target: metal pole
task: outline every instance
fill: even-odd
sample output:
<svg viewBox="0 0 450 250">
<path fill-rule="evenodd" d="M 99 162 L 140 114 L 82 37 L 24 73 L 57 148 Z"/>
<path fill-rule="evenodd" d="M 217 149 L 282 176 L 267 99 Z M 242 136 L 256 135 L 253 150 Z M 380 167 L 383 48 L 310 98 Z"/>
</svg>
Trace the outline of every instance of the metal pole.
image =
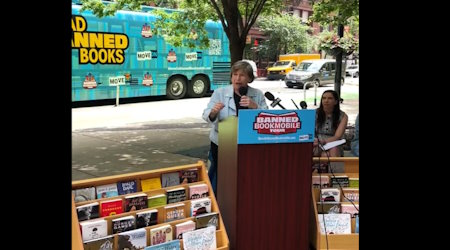
<svg viewBox="0 0 450 250">
<path fill-rule="evenodd" d="M 314 83 L 315 92 L 314 97 L 314 106 L 317 106 L 316 100 L 317 98 L 316 99 L 317 95 L 317 84 L 318 86 L 317 81 L 315 85 Z"/>
<path fill-rule="evenodd" d="M 115 104 L 116 107 L 119 106 L 119 84 L 117 84 L 116 87 L 116 106 Z"/>
</svg>

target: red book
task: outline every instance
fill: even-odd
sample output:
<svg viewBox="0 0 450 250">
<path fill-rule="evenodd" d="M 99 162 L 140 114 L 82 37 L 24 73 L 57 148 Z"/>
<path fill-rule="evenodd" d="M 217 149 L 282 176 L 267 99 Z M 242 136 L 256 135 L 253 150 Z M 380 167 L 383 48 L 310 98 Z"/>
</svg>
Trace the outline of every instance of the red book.
<svg viewBox="0 0 450 250">
<path fill-rule="evenodd" d="M 105 217 L 107 216 L 119 214 L 123 213 L 123 203 L 122 199 L 116 199 L 112 200 L 109 200 L 101 202 L 101 207 L 100 211 L 101 217 Z"/>
</svg>

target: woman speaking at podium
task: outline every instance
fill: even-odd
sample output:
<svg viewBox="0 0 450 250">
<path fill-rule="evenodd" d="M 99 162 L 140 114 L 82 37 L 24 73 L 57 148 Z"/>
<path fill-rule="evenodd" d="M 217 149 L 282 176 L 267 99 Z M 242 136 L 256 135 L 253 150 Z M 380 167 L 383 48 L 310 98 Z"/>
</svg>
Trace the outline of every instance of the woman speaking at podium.
<svg viewBox="0 0 450 250">
<path fill-rule="evenodd" d="M 242 61 L 236 61 L 231 68 L 231 85 L 217 89 L 213 93 L 207 106 L 202 115 L 203 119 L 210 124 L 212 128 L 210 134 L 211 145 L 208 158 L 209 158 L 211 164 L 208 173 L 214 193 L 217 197 L 217 174 L 218 152 L 218 123 L 230 116 L 238 116 L 239 109 L 268 109 L 264 96 L 262 91 L 248 86 L 254 79 L 253 68 L 248 62 Z"/>
</svg>

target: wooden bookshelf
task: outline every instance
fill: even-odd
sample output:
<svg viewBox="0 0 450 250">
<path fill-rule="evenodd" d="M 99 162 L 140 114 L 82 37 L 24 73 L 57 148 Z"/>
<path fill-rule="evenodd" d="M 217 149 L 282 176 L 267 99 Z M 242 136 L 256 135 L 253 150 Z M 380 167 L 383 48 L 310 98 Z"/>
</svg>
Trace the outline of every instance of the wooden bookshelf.
<svg viewBox="0 0 450 250">
<path fill-rule="evenodd" d="M 149 196 L 166 193 L 166 189 L 172 189 L 178 187 L 182 187 L 187 190 L 189 186 L 203 183 L 207 184 L 209 189 L 211 202 L 211 212 L 219 212 L 219 227 L 216 231 L 216 237 L 217 249 L 224 250 L 229 250 L 229 241 L 218 205 L 215 197 L 212 192 L 212 188 L 207 174 L 205 165 L 202 161 L 198 161 L 198 163 L 194 164 L 165 168 L 154 170 L 138 172 L 90 179 L 75 181 L 72 182 L 72 190 L 82 188 L 96 186 L 130 180 L 137 180 L 137 187 L 138 193 L 145 193 Z M 161 174 L 194 168 L 198 168 L 199 181 L 194 183 L 184 184 L 144 192 L 142 191 L 140 181 L 144 179 L 159 177 L 160 179 Z M 158 209 L 158 224 L 151 226 L 145 228 L 147 232 L 147 246 L 150 245 L 150 230 L 165 224 L 170 224 L 174 230 L 174 224 L 181 223 L 190 220 L 194 221 L 194 217 L 187 217 L 183 219 L 168 222 L 164 222 L 164 207 L 168 204 L 160 206 L 154 207 L 135 211 L 125 212 L 117 215 L 113 215 L 105 217 L 99 217 L 107 220 L 108 228 L 108 235 L 114 235 L 115 246 L 115 250 L 117 250 L 118 234 L 112 234 L 112 220 L 121 217 L 135 214 L 147 210 Z M 84 250 L 79 223 L 75 207 L 96 201 L 100 203 L 101 201 L 120 198 L 124 199 L 128 194 L 114 197 L 93 200 L 75 203 L 72 195 L 72 250 Z M 178 203 L 185 203 L 185 214 L 190 215 L 190 200 L 186 200 Z M 181 239 L 180 244 L 180 249 L 183 250 L 183 244 Z M 172 236 L 176 239 L 175 235 Z"/>
<path fill-rule="evenodd" d="M 355 233 L 355 219 L 352 217 L 352 234 L 337 234 L 335 235 L 331 234 L 325 235 L 320 233 L 320 226 L 318 222 L 318 210 L 316 205 L 320 195 L 320 189 L 316 188 L 312 188 L 312 195 L 311 200 L 309 233 L 310 237 L 310 243 L 316 250 L 325 249 L 359 249 L 359 233 Z M 349 178 L 359 178 L 359 157 L 332 157 L 329 162 L 343 162 L 345 173 Z M 342 192 L 341 195 L 341 204 L 352 204 L 349 202 L 345 202 L 342 198 Z M 323 173 L 320 175 L 325 175 L 332 176 L 332 173 Z M 313 158 L 313 162 L 318 162 L 318 158 Z M 322 156 L 321 162 L 325 162 L 325 160 Z M 313 173 L 313 175 L 318 175 L 317 173 Z M 359 204 L 359 202 L 354 202 L 355 204 Z M 338 174 L 342 176 L 342 173 Z M 327 245 L 327 240 L 328 242 L 328 248 Z"/>
</svg>

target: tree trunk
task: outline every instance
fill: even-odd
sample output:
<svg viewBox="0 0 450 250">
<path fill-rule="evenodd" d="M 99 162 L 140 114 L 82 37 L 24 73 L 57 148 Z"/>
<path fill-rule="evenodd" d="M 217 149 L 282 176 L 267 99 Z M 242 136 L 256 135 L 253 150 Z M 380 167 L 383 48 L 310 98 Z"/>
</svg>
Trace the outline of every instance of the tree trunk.
<svg viewBox="0 0 450 250">
<path fill-rule="evenodd" d="M 335 83 L 334 88 L 335 86 L 335 90 L 338 94 L 340 98 L 341 97 L 340 92 L 341 83 L 342 73 L 342 58 L 343 54 L 342 49 L 336 56 L 336 68 L 335 79 Z M 343 37 L 344 29 L 344 27 L 341 23 L 338 27 L 338 35 L 339 37 Z"/>
<path fill-rule="evenodd" d="M 238 33 L 236 32 L 230 32 L 230 36 L 229 39 L 230 43 L 229 44 L 230 48 L 231 64 L 232 65 L 237 61 L 242 60 L 245 47 L 245 37 L 242 39 L 240 38 Z"/>
</svg>

